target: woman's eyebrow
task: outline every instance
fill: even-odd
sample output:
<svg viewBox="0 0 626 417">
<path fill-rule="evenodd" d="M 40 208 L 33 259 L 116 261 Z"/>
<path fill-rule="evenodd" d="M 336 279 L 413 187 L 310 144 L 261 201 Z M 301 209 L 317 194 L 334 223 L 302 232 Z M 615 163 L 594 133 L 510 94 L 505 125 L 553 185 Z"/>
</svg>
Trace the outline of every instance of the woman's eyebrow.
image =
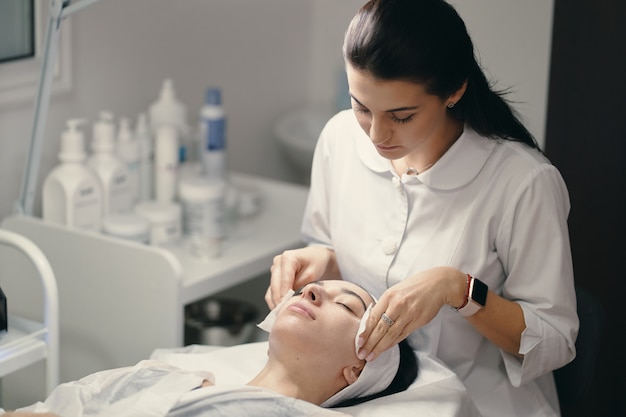
<svg viewBox="0 0 626 417">
<path fill-rule="evenodd" d="M 419 107 L 417 106 L 402 106 L 404 107 L 400 107 L 392 109 L 386 110 L 387 113 L 391 113 L 405 111 L 410 111 L 415 110 Z M 358 99 L 351 94 L 350 93 L 351 98 L 355 101 L 361 106 L 366 108 Z"/>
<path fill-rule="evenodd" d="M 341 292 L 345 294 L 355 296 L 361 303 L 363 305 L 364 311 L 367 310 L 367 307 L 365 302 L 362 297 L 355 292 L 351 290 L 347 289 L 342 289 Z"/>
</svg>

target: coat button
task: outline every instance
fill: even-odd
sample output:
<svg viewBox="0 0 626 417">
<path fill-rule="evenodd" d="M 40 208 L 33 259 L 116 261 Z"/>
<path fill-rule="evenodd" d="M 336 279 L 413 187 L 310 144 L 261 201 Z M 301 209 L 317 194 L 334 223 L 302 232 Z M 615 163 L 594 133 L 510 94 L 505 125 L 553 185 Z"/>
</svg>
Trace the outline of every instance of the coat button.
<svg viewBox="0 0 626 417">
<path fill-rule="evenodd" d="M 394 254 L 397 250 L 398 246 L 394 238 L 390 237 L 386 237 L 388 238 L 383 239 L 382 246 L 383 253 L 386 255 L 390 255 Z"/>
<path fill-rule="evenodd" d="M 400 179 L 396 177 L 393 177 L 392 180 L 392 182 L 396 189 L 400 189 L 402 188 L 402 184 Z"/>
</svg>

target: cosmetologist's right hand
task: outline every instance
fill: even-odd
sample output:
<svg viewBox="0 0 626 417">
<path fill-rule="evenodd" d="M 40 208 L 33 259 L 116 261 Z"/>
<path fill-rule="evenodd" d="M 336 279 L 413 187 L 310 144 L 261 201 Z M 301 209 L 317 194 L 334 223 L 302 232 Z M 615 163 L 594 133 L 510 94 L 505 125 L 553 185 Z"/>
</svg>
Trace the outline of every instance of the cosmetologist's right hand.
<svg viewBox="0 0 626 417">
<path fill-rule="evenodd" d="M 265 299 L 270 309 L 274 309 L 286 292 L 291 289 L 295 290 L 310 282 L 325 279 L 341 279 L 337 265 L 334 251 L 325 247 L 317 246 L 310 246 L 308 247 L 285 251 L 281 254 L 274 257 L 271 269 L 271 275 L 270 286 L 266 292 Z"/>
</svg>

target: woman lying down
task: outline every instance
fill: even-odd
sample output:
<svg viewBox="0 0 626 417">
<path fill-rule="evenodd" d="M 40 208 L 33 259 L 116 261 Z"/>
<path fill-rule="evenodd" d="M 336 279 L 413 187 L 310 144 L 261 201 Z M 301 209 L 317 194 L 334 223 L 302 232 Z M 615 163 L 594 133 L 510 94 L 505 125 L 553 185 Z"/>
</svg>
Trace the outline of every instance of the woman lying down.
<svg viewBox="0 0 626 417">
<path fill-rule="evenodd" d="M 151 360 L 143 361 L 133 367 L 116 369 L 95 373 L 75 382 L 60 384 L 44 402 L 4 414 L 24 417 L 31 413 L 48 413 L 65 417 L 86 416 L 160 416 L 183 417 L 220 415 L 265 416 L 341 416 L 345 414 L 327 408 L 352 405 L 407 389 L 417 376 L 417 362 L 413 352 L 405 341 L 382 354 L 372 362 L 361 361 L 356 355 L 356 340 L 369 314 L 369 308 L 374 302 L 374 298 L 358 285 L 343 281 L 321 281 L 308 284 L 295 293 L 288 294 L 259 326 L 270 332 L 268 343 L 268 359 L 259 373 L 244 386 L 220 386 L 211 373 L 201 373 L 179 369 L 161 362 Z"/>
</svg>

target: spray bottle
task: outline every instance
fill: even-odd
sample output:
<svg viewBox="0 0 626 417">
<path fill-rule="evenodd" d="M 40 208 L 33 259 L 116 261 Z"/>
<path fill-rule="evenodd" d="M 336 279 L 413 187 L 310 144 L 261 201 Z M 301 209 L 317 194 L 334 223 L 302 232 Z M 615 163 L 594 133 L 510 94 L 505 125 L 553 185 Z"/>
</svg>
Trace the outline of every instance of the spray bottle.
<svg viewBox="0 0 626 417">
<path fill-rule="evenodd" d="M 185 138 L 188 132 L 188 126 L 186 122 L 186 108 L 177 100 L 171 79 L 165 79 L 158 100 L 150 106 L 150 123 L 152 132 L 155 138 L 155 154 L 154 158 L 155 184 L 155 197 L 157 201 L 173 201 L 176 196 L 176 190 L 180 157 L 180 145 L 185 142 Z"/>
<path fill-rule="evenodd" d="M 222 106 L 221 90 L 217 88 L 208 88 L 205 97 L 205 102 L 200 112 L 201 124 L 201 141 L 203 148 L 202 154 L 203 170 L 206 177 L 212 179 L 225 180 L 226 174 L 226 164 L 225 160 L 226 142 L 226 120 L 224 110 Z"/>
<path fill-rule="evenodd" d="M 43 220 L 87 230 L 100 231 L 103 207 L 103 193 L 100 181 L 94 173 L 84 165 L 86 157 L 83 133 L 77 128 L 86 121 L 82 119 L 68 119 L 67 128 L 62 134 L 60 151 L 58 156 L 61 164 L 51 171 L 44 182 L 43 189 Z"/>
</svg>

